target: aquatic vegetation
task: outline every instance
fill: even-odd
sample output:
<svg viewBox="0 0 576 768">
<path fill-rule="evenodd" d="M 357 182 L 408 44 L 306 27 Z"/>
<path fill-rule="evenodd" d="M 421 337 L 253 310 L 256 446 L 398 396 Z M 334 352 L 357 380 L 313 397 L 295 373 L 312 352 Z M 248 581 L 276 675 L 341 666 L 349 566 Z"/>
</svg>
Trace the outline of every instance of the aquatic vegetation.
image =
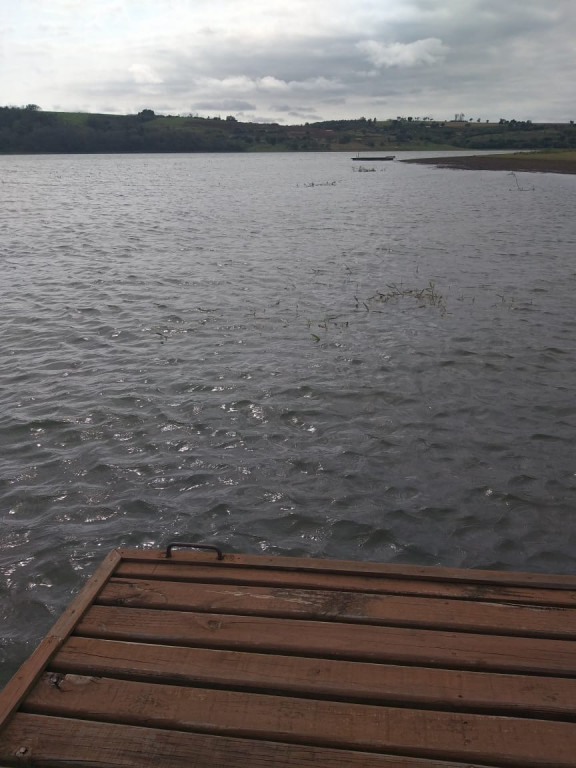
<svg viewBox="0 0 576 768">
<path fill-rule="evenodd" d="M 447 310 L 443 295 L 437 288 L 434 281 L 430 280 L 427 286 L 423 288 L 410 288 L 406 287 L 402 284 L 390 284 L 387 286 L 388 290 L 383 292 L 379 291 L 368 300 L 387 302 L 399 299 L 411 298 L 418 302 L 419 307 L 429 306 L 438 308 L 443 315 Z"/>
<path fill-rule="evenodd" d="M 512 176 L 513 177 L 516 184 L 516 190 L 519 191 L 523 192 L 528 191 L 535 191 L 535 187 L 534 186 L 528 187 L 521 187 L 516 174 L 514 171 L 510 171 L 508 175 Z M 510 191 L 516 191 L 512 189 L 511 189 Z"/>
</svg>

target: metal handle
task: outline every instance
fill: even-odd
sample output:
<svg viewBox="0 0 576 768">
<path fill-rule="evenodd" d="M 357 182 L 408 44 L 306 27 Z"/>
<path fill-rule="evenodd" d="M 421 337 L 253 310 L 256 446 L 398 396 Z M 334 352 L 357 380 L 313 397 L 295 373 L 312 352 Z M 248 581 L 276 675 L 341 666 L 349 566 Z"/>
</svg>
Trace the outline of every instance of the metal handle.
<svg viewBox="0 0 576 768">
<path fill-rule="evenodd" d="M 171 558 L 172 554 L 172 549 L 176 547 L 190 548 L 204 550 L 209 550 L 213 551 L 217 553 L 217 558 L 219 561 L 224 559 L 224 554 L 219 548 L 214 545 L 201 544 L 182 542 L 172 542 L 167 545 L 166 554 L 166 558 Z"/>
</svg>

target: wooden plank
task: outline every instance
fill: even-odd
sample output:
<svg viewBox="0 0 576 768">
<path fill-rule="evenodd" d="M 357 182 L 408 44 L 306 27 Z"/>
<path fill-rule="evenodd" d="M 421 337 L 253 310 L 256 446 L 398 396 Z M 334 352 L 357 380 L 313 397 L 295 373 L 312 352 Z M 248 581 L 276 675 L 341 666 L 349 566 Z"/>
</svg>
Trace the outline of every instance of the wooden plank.
<svg viewBox="0 0 576 768">
<path fill-rule="evenodd" d="M 325 572 L 337 575 L 356 574 L 378 577 L 385 575 L 400 578 L 487 584 L 557 589 L 576 589 L 576 575 L 550 574 L 464 569 L 357 561 L 348 561 L 325 559 L 254 555 L 245 555 L 225 553 L 223 561 L 217 561 L 214 555 L 181 550 L 175 550 L 170 560 L 166 559 L 165 552 L 160 550 L 136 550 L 125 549 L 120 551 L 124 561 L 148 562 L 199 563 L 209 567 L 219 567 L 223 565 L 232 565 L 239 568 L 250 567 L 279 570 L 310 572 Z"/>
<path fill-rule="evenodd" d="M 239 768 L 244 765 L 253 768 L 482 768 L 469 762 L 459 763 L 381 755 L 352 751 L 320 748 L 279 742 L 259 741 L 113 724 L 21 714 L 17 714 L 7 727 L 0 745 L 0 759 L 14 760 L 14 754 L 24 747 L 33 758 L 33 765 L 48 768 L 65 765 L 71 768 Z"/>
<path fill-rule="evenodd" d="M 77 628 L 76 635 L 151 643 L 194 646 L 239 650 L 404 664 L 417 664 L 458 669 L 487 670 L 572 676 L 576 675 L 576 642 L 533 638 L 502 637 L 496 636 L 345 624 L 334 622 L 317 622 L 159 610 L 93 606 L 83 617 Z"/>
<path fill-rule="evenodd" d="M 0 730 L 3 724 L 18 706 L 43 670 L 52 656 L 56 652 L 73 629 L 76 623 L 101 589 L 120 560 L 119 550 L 113 550 L 108 555 L 81 591 L 67 608 L 30 657 L 26 660 L 0 693 Z"/>
<path fill-rule="evenodd" d="M 353 574 L 340 574 L 336 579 L 333 573 L 264 569 L 250 567 L 240 568 L 219 563 L 216 568 L 202 563 L 184 563 L 180 561 L 129 561 L 121 562 L 115 574 L 123 578 L 170 580 L 175 581 L 231 584 L 236 585 L 280 587 L 302 589 L 318 589 L 385 594 L 411 595 L 508 603 L 576 607 L 576 589 L 543 589 L 485 585 L 481 583 L 465 583 L 419 579 L 396 578 L 389 576 L 368 576 Z"/>
<path fill-rule="evenodd" d="M 576 768 L 576 724 L 530 719 L 395 708 L 194 688 L 188 688 L 91 677 L 66 676 L 56 688 L 49 675 L 44 675 L 28 695 L 22 709 L 31 713 L 96 720 L 132 725 L 200 732 L 336 748 L 400 754 L 407 756 L 450 760 L 473 760 L 535 768 L 547 767 Z"/>
<path fill-rule="evenodd" d="M 418 627 L 516 636 L 576 639 L 576 611 L 563 608 L 505 605 L 490 603 L 447 600 L 406 596 L 387 596 L 326 590 L 305 590 L 278 588 L 222 585 L 114 578 L 109 581 L 98 596 L 98 603 L 104 605 L 124 605 L 134 607 L 194 611 L 228 614 L 327 620 L 391 626 Z"/>
<path fill-rule="evenodd" d="M 570 717 L 576 713 L 576 679 L 482 673 L 319 659 L 171 646 L 153 645 L 75 637 L 70 637 L 52 661 L 50 669 L 62 673 L 116 677 L 183 685 L 207 685 L 248 690 L 380 703 L 401 703 L 421 707 L 516 714 L 529 714 L 536 717 Z"/>
</svg>

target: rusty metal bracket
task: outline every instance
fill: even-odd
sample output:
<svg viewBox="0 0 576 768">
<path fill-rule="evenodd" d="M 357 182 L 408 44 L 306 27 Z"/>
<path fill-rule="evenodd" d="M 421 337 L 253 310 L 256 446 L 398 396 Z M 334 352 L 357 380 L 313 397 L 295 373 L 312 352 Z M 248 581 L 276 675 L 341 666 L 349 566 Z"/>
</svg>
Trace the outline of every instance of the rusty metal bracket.
<svg viewBox="0 0 576 768">
<path fill-rule="evenodd" d="M 166 558 L 171 558 L 173 549 L 177 547 L 189 548 L 203 550 L 210 550 L 217 553 L 217 558 L 219 561 L 224 559 L 224 554 L 218 547 L 214 545 L 180 542 L 172 542 L 167 545 L 166 554 Z"/>
</svg>

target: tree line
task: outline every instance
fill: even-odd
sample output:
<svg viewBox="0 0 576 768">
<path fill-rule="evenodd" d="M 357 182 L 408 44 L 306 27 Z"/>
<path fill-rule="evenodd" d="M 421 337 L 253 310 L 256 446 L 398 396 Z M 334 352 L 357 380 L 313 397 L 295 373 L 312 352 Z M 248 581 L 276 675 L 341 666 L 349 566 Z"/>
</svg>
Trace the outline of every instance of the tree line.
<svg viewBox="0 0 576 768">
<path fill-rule="evenodd" d="M 428 117 L 420 119 L 405 117 L 382 121 L 370 118 L 325 121 L 299 126 L 286 126 L 275 124 L 244 123 L 229 115 L 224 119 L 213 117 L 156 115 L 152 109 L 145 109 L 135 115 L 123 115 L 44 112 L 36 105 L 30 104 L 24 107 L 0 106 L 0 153 L 122 153 L 145 152 L 233 152 L 274 150 L 287 151 L 314 151 L 374 149 L 378 150 L 422 148 L 461 149 L 515 149 L 576 148 L 576 126 L 572 124 L 534 124 L 529 121 L 500 119 L 497 123 L 458 120 L 435 121 Z"/>
</svg>

